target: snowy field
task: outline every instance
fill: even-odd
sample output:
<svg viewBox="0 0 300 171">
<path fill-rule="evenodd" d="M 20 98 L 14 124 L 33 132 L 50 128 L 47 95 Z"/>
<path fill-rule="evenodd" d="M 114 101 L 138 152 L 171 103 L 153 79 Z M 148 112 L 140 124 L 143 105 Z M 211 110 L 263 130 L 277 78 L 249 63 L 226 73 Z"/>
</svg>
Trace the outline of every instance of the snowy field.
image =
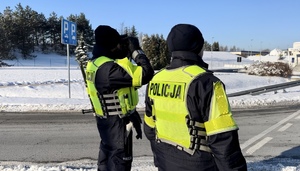
<svg viewBox="0 0 300 171">
<path fill-rule="evenodd" d="M 4 67 L 0 68 L 0 112 L 7 112 L 38 111 L 67 111 L 65 112 L 79 111 L 90 108 L 89 100 L 86 93 L 81 73 L 73 57 L 70 60 L 70 88 L 68 84 L 67 58 L 63 56 L 43 55 L 39 55 L 34 61 L 4 61 L 15 65 L 12 67 Z M 256 96 L 248 95 L 228 98 L 233 108 L 241 108 L 264 107 L 272 105 L 283 105 L 300 104 L 300 87 L 293 87 L 276 93 L 272 92 Z M 49 163 L 45 164 L 39 163 L 1 162 L 0 160 L 0 170 L 3 171 L 62 171 L 96 171 L 96 161 L 86 160 L 80 161 L 71 161 L 63 163 Z M 252 76 L 241 73 L 214 73 L 225 83 L 227 93 L 231 93 L 263 86 L 276 84 L 291 81 L 289 78 Z M 296 166 L 283 166 L 279 160 L 277 166 L 258 162 L 248 161 L 248 170 L 259 171 L 300 171 L 300 162 Z M 146 157 L 134 159 L 132 171 L 152 171 L 156 170 L 152 164 L 152 158 Z M 212 57 L 213 54 L 207 53 L 204 59 L 207 63 L 220 68 L 220 64 L 213 63 L 217 61 L 217 57 Z M 138 104 L 138 108 L 144 108 L 145 85 L 139 89 L 140 104 Z M 231 59 L 228 63 L 235 65 L 233 61 L 237 59 Z M 226 60 L 222 59 L 222 65 L 226 65 Z"/>
</svg>

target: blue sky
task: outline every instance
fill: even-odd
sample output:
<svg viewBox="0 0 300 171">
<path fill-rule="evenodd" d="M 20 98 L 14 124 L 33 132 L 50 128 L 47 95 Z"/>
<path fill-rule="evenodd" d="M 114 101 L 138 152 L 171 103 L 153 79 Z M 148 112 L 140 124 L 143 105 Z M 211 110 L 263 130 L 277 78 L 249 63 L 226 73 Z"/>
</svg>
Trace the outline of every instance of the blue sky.
<svg viewBox="0 0 300 171">
<path fill-rule="evenodd" d="M 300 26 L 299 17 L 300 0 L 294 0 L 216 0 L 212 1 L 198 0 L 188 0 L 184 1 L 176 0 L 159 0 L 143 1 L 131 0 L 123 1 L 112 0 L 108 1 L 100 0 L 90 0 L 86 1 L 80 0 L 53 0 L 49 1 L 39 0 L 1 0 L 0 7 L 1 14 L 8 5 L 14 10 L 16 5 L 20 2 L 23 7 L 27 5 L 39 13 L 43 13 L 48 18 L 53 11 L 59 16 L 66 18 L 71 14 L 77 14 L 84 13 L 94 29 L 99 25 L 106 24 L 118 30 L 121 29 L 122 24 L 127 27 L 135 26 L 138 32 L 150 35 L 153 34 L 161 34 L 166 38 L 171 28 L 178 23 L 188 23 L 197 26 L 201 31 L 205 40 L 210 43 L 218 41 L 220 45 L 231 47 L 234 46 L 247 50 L 257 50 L 269 48 L 271 50 L 275 48 L 285 49 L 292 46 L 294 42 L 300 42 Z"/>
</svg>

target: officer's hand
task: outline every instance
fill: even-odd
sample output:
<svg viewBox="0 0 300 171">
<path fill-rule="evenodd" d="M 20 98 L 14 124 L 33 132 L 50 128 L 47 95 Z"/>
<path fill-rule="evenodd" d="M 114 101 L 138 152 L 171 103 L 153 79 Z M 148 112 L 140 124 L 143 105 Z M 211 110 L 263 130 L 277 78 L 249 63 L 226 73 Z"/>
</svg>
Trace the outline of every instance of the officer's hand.
<svg viewBox="0 0 300 171">
<path fill-rule="evenodd" d="M 140 116 L 138 112 L 136 111 L 130 115 L 129 118 L 131 122 L 132 122 L 137 134 L 136 137 L 138 139 L 142 139 L 142 131 L 141 127 L 142 121 Z"/>
<path fill-rule="evenodd" d="M 134 61 L 136 57 L 136 56 L 141 53 L 144 53 L 141 49 L 138 38 L 136 37 L 129 37 L 127 38 L 128 42 L 128 47 L 130 55 L 130 59 L 131 57 Z"/>
</svg>

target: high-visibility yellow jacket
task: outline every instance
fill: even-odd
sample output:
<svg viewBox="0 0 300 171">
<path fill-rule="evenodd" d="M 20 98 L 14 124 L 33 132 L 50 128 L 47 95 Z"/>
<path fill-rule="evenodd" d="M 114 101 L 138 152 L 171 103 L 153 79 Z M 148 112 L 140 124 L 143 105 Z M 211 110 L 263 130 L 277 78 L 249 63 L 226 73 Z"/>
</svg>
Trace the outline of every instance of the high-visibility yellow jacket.
<svg viewBox="0 0 300 171">
<path fill-rule="evenodd" d="M 99 57 L 87 63 L 86 71 L 87 91 L 93 105 L 94 110 L 95 114 L 102 117 L 109 115 L 122 115 L 124 116 L 128 114 L 133 111 L 136 106 L 138 102 L 138 95 L 137 88 L 142 85 L 142 68 L 138 66 L 134 65 L 126 58 L 115 60 L 109 58 L 104 56 Z M 103 94 L 98 92 L 95 83 L 95 79 L 98 68 L 106 62 L 110 62 L 113 61 L 122 67 L 132 78 L 132 87 L 121 88 L 110 94 Z"/>
<path fill-rule="evenodd" d="M 207 70 L 208 66 L 201 57 L 192 52 L 184 51 L 173 51 L 171 63 L 163 70 L 155 75 L 152 81 L 156 95 L 154 95 L 154 91 L 150 92 L 151 82 L 147 87 L 147 92 L 145 98 L 145 103 L 144 132 L 147 138 L 150 142 L 156 164 L 160 166 L 160 161 L 166 161 L 170 163 L 177 163 L 182 166 L 180 170 L 206 170 L 208 167 L 211 170 L 247 170 L 247 164 L 239 145 L 238 127 L 232 118 L 232 114 L 225 91 L 225 86 L 218 77 L 215 76 L 212 71 Z M 205 139 L 209 148 L 211 153 L 201 150 L 201 146 L 205 148 L 205 143 L 200 142 Z M 180 134 L 185 136 L 181 138 L 174 133 L 178 131 L 177 126 L 183 128 Z M 168 170 L 168 164 L 164 163 L 159 167 L 164 170 Z M 184 128 L 184 119 L 177 120 L 178 117 L 185 118 L 188 128 Z M 171 85 L 181 85 L 185 85 L 184 89 L 176 87 Z M 206 132 L 206 136 L 197 135 L 202 131 Z M 204 69 L 191 69 L 196 65 Z M 168 128 L 164 127 L 161 123 L 168 123 Z M 175 95 L 167 94 L 175 90 Z M 186 112 L 180 114 L 176 110 Z M 170 137 L 172 133 L 176 137 Z M 173 84 L 167 85 L 170 81 Z M 190 141 L 186 138 L 191 137 Z M 159 89 L 157 88 L 159 82 Z M 163 158 L 157 156 L 163 156 Z"/>
<path fill-rule="evenodd" d="M 149 84 L 147 92 L 149 98 L 151 102 L 152 110 L 152 115 L 150 116 L 145 115 L 144 119 L 146 124 L 156 130 L 156 140 L 164 142 L 173 145 L 180 149 L 192 154 L 197 150 L 210 151 L 207 145 L 206 138 L 208 136 L 238 129 L 238 128 L 233 118 L 225 91 L 222 83 L 219 81 L 213 82 L 213 93 L 210 104 L 210 111 L 208 121 L 203 121 L 194 119 L 193 115 L 201 115 L 201 113 L 189 113 L 187 100 L 188 92 L 191 82 L 195 79 L 202 76 L 207 71 L 196 65 L 192 65 L 170 70 L 164 69 L 157 73 Z"/>
</svg>

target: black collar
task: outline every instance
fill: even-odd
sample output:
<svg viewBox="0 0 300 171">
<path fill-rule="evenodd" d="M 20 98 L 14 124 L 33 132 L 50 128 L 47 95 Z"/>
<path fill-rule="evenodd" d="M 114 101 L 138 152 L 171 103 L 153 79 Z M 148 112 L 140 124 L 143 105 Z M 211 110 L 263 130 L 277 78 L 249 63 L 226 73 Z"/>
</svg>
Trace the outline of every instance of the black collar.
<svg viewBox="0 0 300 171">
<path fill-rule="evenodd" d="M 203 61 L 202 57 L 192 52 L 186 51 L 173 51 L 172 53 L 172 57 L 171 64 L 166 68 L 171 69 L 172 69 L 187 65 L 197 65 L 205 69 L 208 69 L 208 64 Z"/>
<path fill-rule="evenodd" d="M 95 44 L 93 48 L 93 52 L 92 53 L 93 55 L 92 59 L 95 59 L 101 56 L 105 56 L 111 58 L 113 57 L 113 53 L 112 52 L 107 50 L 101 46 L 100 46 L 96 44 Z"/>
</svg>

